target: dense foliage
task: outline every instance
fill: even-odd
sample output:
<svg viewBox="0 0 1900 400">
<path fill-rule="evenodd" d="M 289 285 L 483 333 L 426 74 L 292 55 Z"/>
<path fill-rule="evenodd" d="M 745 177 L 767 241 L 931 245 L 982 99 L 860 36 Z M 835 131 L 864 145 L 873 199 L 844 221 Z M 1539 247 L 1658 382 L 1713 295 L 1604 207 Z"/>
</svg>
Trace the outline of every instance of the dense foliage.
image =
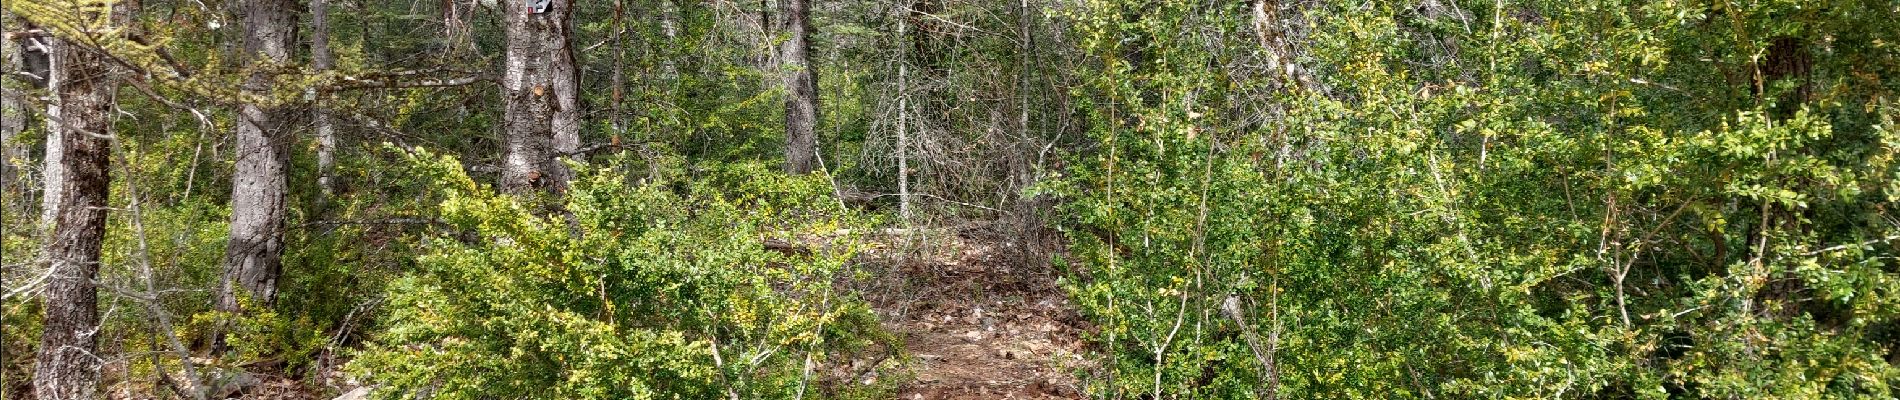
<svg viewBox="0 0 1900 400">
<path fill-rule="evenodd" d="M 1299 7 L 1310 53 L 1293 59 L 1314 69 L 1321 82 L 1302 86 L 1293 72 L 1272 96 L 1236 96 L 1249 87 L 1272 87 L 1277 66 L 1256 64 L 1271 47 L 1234 48 L 1193 43 L 1195 32 L 1237 36 L 1250 15 L 1245 6 L 1098 1 L 1079 12 L 1085 48 L 1102 60 L 1089 97 L 1099 148 L 1055 190 L 1076 199 L 1066 208 L 1081 276 L 1072 286 L 1087 313 L 1100 322 L 1111 371 L 1095 392 L 1107 396 L 1174 393 L 1223 398 L 1261 396 L 1275 378 L 1282 395 L 1300 397 L 1884 398 L 1894 395 L 1900 280 L 1894 259 L 1900 230 L 1890 206 L 1900 199 L 1892 73 L 1900 64 L 1892 5 L 1875 2 L 1425 2 L 1421 4 L 1327 2 Z M 1231 300 L 1246 305 L 1238 318 L 1221 306 Z"/>
<path fill-rule="evenodd" d="M 45 79 L 44 40 L 110 57 L 112 93 L 108 206 L 95 278 L 100 393 L 132 398 L 296 391 L 328 397 L 361 385 L 389 398 L 877 398 L 909 383 L 887 366 L 914 361 L 894 350 L 860 360 L 866 349 L 900 349 L 900 337 L 879 326 L 907 310 L 872 310 L 859 286 L 871 266 L 923 271 L 922 245 L 996 250 L 998 287 L 1053 274 L 1068 292 L 1093 354 L 1075 365 L 1086 396 L 1116 398 L 1893 398 L 1900 389 L 1900 14 L 1900 2 L 1869 0 L 1363 0 L 982 0 L 810 1 L 810 60 L 785 60 L 782 1 L 562 0 L 579 110 L 523 108 L 577 114 L 573 147 L 546 158 L 576 171 L 565 184 L 503 188 L 517 120 L 504 103 L 557 88 L 508 88 L 508 3 L 239 0 L 5 0 L 0 95 L 0 399 L 29 398 L 47 318 L 53 224 L 39 215 L 58 201 L 56 83 Z M 275 299 L 242 298 L 242 307 L 220 307 L 243 173 L 245 107 L 269 108 L 286 157 Z M 808 61 L 816 74 L 816 173 L 776 173 L 787 149 L 785 73 Z M 283 62 L 256 62 L 249 9 L 271 4 L 294 25 Z M 312 35 L 321 28 L 333 59 L 320 64 Z M 317 137 L 318 125 L 332 127 L 334 146 Z"/>
<path fill-rule="evenodd" d="M 352 365 L 368 378 L 389 384 L 384 391 L 394 397 L 427 392 L 441 398 L 540 397 L 579 398 L 785 398 L 807 390 L 809 357 L 824 357 L 832 349 L 867 345 L 882 334 L 868 308 L 832 286 L 862 243 L 849 232 L 862 232 L 864 221 L 832 200 L 821 179 L 776 176 L 758 165 L 736 165 L 695 183 L 676 180 L 629 187 L 624 176 L 608 172 L 584 173 L 563 206 L 573 217 L 535 215 L 531 203 L 491 192 L 470 180 L 452 158 L 437 160 L 421 154 L 444 184 L 443 218 L 453 234 L 432 237 L 415 273 L 391 284 L 386 330 Z M 767 249 L 761 238 L 799 244 L 800 248 L 781 252 Z"/>
</svg>

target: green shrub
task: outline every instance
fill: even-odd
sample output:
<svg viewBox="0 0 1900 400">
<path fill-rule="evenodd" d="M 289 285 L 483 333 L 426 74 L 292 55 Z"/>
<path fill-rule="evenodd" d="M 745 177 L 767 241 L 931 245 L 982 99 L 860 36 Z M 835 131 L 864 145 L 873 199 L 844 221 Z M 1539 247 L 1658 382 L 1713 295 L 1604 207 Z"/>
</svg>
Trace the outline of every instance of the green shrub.
<svg viewBox="0 0 1900 400">
<path fill-rule="evenodd" d="M 1851 77 L 1900 68 L 1900 58 L 1864 56 L 1898 39 L 1893 18 L 1871 17 L 1890 7 L 1848 2 L 1771 2 L 1721 5 L 1592 1 L 1374 3 L 1346 1 L 1305 2 L 1298 62 L 1318 73 L 1319 84 L 1297 89 L 1257 67 L 1261 50 L 1249 40 L 1214 39 L 1254 33 L 1246 4 L 1094 0 L 1070 14 L 1081 46 L 1096 59 L 1083 102 L 1099 147 L 1072 156 L 1075 166 L 1052 190 L 1063 197 L 1075 271 L 1067 285 L 1084 315 L 1098 324 L 1104 373 L 1091 378 L 1090 392 L 1105 397 L 1249 398 L 1273 388 L 1286 398 L 1890 398 L 1900 378 L 1893 338 L 1900 329 L 1900 224 L 1894 223 L 1900 134 L 1891 95 L 1900 85 Z M 1776 77 L 1759 63 L 1773 52 L 1812 63 L 1811 75 Z"/>
<path fill-rule="evenodd" d="M 807 359 L 823 363 L 832 352 L 886 338 L 864 304 L 833 288 L 833 282 L 863 244 L 855 236 L 868 221 L 839 207 L 820 178 L 783 176 L 753 163 L 718 169 L 691 183 L 676 180 L 632 186 L 619 174 L 579 165 L 581 176 L 566 197 L 565 212 L 537 213 L 529 200 L 494 193 L 473 183 L 453 159 L 423 155 L 417 161 L 432 167 L 446 194 L 440 210 L 446 223 L 461 232 L 429 238 L 417 270 L 391 284 L 384 328 L 350 366 L 354 372 L 384 387 L 376 392 L 388 397 L 428 391 L 443 399 L 504 398 L 787 398 L 816 387 L 807 380 Z M 778 252 L 763 245 L 767 239 L 793 244 L 794 249 Z"/>
</svg>

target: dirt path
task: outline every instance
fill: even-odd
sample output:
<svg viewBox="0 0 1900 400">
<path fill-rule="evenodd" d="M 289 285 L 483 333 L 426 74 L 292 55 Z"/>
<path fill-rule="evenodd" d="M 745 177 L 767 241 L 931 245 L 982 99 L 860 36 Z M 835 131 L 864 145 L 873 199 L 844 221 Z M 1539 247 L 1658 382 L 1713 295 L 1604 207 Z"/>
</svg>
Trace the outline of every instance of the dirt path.
<svg viewBox="0 0 1900 400">
<path fill-rule="evenodd" d="M 899 388 L 899 399 L 1083 399 L 1074 372 L 1083 366 L 1081 334 L 1083 324 L 1050 271 L 1022 271 L 1007 265 L 992 246 L 959 239 L 942 253 L 948 256 L 922 258 L 889 270 L 868 296 L 888 327 L 904 339 L 906 353 L 912 357 L 910 381 Z"/>
</svg>

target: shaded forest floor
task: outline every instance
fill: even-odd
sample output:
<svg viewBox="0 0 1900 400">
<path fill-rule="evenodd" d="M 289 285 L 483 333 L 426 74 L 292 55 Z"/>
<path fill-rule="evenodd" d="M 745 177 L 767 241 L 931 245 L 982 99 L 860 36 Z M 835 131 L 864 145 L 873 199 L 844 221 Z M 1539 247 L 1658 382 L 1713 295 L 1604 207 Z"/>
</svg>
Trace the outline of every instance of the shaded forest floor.
<svg viewBox="0 0 1900 400">
<path fill-rule="evenodd" d="M 1088 369 L 1081 335 L 1087 327 L 1056 282 L 1057 274 L 1045 267 L 1028 267 L 1006 255 L 1000 241 L 953 234 L 948 238 L 931 237 L 929 246 L 907 261 L 885 264 L 862 293 L 879 314 L 886 328 L 902 339 L 909 360 L 907 380 L 899 386 L 898 399 L 1083 399 L 1075 371 Z"/>
</svg>

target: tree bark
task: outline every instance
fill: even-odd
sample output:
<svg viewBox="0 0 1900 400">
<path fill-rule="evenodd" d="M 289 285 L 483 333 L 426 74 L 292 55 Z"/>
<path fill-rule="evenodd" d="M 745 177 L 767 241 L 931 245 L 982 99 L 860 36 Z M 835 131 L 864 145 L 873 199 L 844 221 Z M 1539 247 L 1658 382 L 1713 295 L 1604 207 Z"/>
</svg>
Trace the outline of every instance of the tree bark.
<svg viewBox="0 0 1900 400">
<path fill-rule="evenodd" d="M 909 115 L 908 56 L 908 44 L 898 45 L 899 51 L 897 59 L 898 66 L 897 87 L 898 106 L 896 126 L 897 130 L 894 157 L 896 161 L 899 210 L 900 220 L 907 228 L 910 224 L 912 216 L 909 183 L 908 153 L 910 148 L 908 122 Z M 908 13 L 900 13 L 898 19 L 898 31 L 896 38 L 900 41 L 908 41 Z"/>
<path fill-rule="evenodd" d="M 25 190 L 20 187 L 23 167 L 15 162 L 25 158 L 27 152 L 16 144 L 16 138 L 25 128 L 26 109 L 23 90 L 17 89 L 24 84 L 8 85 L 0 82 L 0 195 L 6 198 L 4 211 L 8 217 L 26 211 L 26 204 L 20 200 Z M 0 40 L 0 81 L 5 81 L 24 68 L 23 54 L 25 47 L 16 45 L 9 40 Z M 11 26 L 14 19 L 10 13 L 0 12 L 0 19 Z"/>
<path fill-rule="evenodd" d="M 318 185 L 326 202 L 335 194 L 336 185 L 334 173 L 336 145 L 335 128 L 331 117 L 320 102 L 321 96 L 314 96 L 318 99 L 313 103 L 311 109 L 315 133 L 318 142 L 317 153 Z M 329 43 L 329 29 L 326 0 L 309 0 L 308 10 L 311 14 L 311 60 L 313 69 L 321 73 L 333 69 L 334 60 Z"/>
<path fill-rule="evenodd" d="M 549 52 L 558 55 L 552 59 L 549 68 L 552 73 L 550 79 L 554 89 L 555 101 L 551 124 L 552 134 L 552 147 L 555 153 L 550 170 L 556 179 L 552 185 L 556 191 L 565 191 L 569 182 L 573 180 L 573 172 L 562 163 L 560 159 L 584 160 L 585 154 L 580 153 L 580 133 L 582 121 L 578 97 L 579 87 L 579 76 L 575 57 L 571 48 L 571 33 L 565 22 L 556 41 L 561 43 L 560 50 Z"/>
<path fill-rule="evenodd" d="M 614 47 L 613 54 L 612 69 L 610 75 L 610 95 L 609 112 L 610 134 L 616 144 L 625 131 L 625 124 L 623 111 L 624 91 L 625 86 L 624 75 L 624 56 L 627 51 L 624 32 L 626 7 L 624 0 L 615 0 L 613 4 L 612 24 L 610 29 L 614 32 L 610 37 Z"/>
<path fill-rule="evenodd" d="M 577 77 L 571 45 L 571 2 L 567 0 L 551 0 L 545 12 L 535 13 L 522 1 L 502 1 L 506 55 L 502 88 L 504 101 L 505 151 L 499 186 L 505 192 L 521 194 L 537 188 L 556 193 L 564 191 L 571 174 L 556 158 L 569 155 L 578 149 L 580 120 Z"/>
<path fill-rule="evenodd" d="M 660 18 L 661 33 L 664 40 L 663 45 L 670 47 L 679 45 L 678 40 L 680 33 L 680 10 L 676 0 L 662 0 L 660 5 L 661 9 Z M 660 67 L 662 80 L 668 85 L 672 85 L 678 78 L 678 67 L 675 59 L 676 53 L 669 51 L 661 51 Z"/>
<path fill-rule="evenodd" d="M 98 271 L 105 225 L 109 182 L 108 165 L 110 157 L 109 132 L 114 83 L 107 59 L 92 50 L 67 43 L 55 44 L 55 75 L 59 77 L 56 95 L 61 116 L 53 121 L 64 134 L 49 144 L 49 159 L 57 159 L 62 173 L 49 186 L 58 186 L 52 235 L 46 245 L 49 273 L 42 297 L 44 306 L 42 339 L 35 360 L 33 382 L 35 396 L 40 399 L 96 399 L 101 359 L 96 355 L 99 326 L 95 277 Z"/>
<path fill-rule="evenodd" d="M 1813 57 L 1804 39 L 1797 37 L 1784 36 L 1771 39 L 1761 64 L 1757 67 L 1760 71 L 1760 78 L 1753 88 L 1760 95 L 1768 95 L 1776 83 L 1786 80 L 1794 82 L 1794 89 L 1776 95 L 1769 111 L 1774 118 L 1781 119 L 1792 118 L 1802 105 L 1811 98 Z"/>
<path fill-rule="evenodd" d="M 786 147 L 786 172 L 797 174 L 809 173 L 814 169 L 816 153 L 815 132 L 818 104 L 815 73 L 809 58 L 810 47 L 809 0 L 780 0 L 779 30 L 788 37 L 779 45 L 780 60 L 787 96 L 785 105 Z"/>
<path fill-rule="evenodd" d="M 285 121 L 290 115 L 283 106 L 252 104 L 240 105 L 236 131 L 236 166 L 231 198 L 232 213 L 222 283 L 218 295 L 218 310 L 240 312 L 245 304 L 268 308 L 273 302 L 281 270 L 282 240 L 286 217 L 288 154 L 289 143 L 294 137 L 288 130 Z M 268 96 L 276 80 L 270 66 L 288 63 L 296 37 L 297 19 L 293 0 L 244 0 L 240 6 L 244 17 L 246 64 L 252 69 L 243 89 L 250 94 Z M 213 341 L 221 346 L 222 337 Z M 248 295 L 248 303 L 239 300 Z"/>
<path fill-rule="evenodd" d="M 46 124 L 45 150 L 42 162 L 41 181 L 43 188 L 41 195 L 41 213 L 38 226 L 40 232 L 47 233 L 54 227 L 59 210 L 65 178 L 64 173 L 63 135 L 64 125 L 61 121 L 61 106 L 59 101 L 52 101 L 47 104 L 45 112 Z M 49 66 L 46 76 L 46 83 L 48 91 L 55 94 L 61 93 L 63 69 L 72 60 L 62 60 L 59 53 L 66 46 L 63 40 L 49 37 L 43 38 L 48 56 Z"/>
</svg>

